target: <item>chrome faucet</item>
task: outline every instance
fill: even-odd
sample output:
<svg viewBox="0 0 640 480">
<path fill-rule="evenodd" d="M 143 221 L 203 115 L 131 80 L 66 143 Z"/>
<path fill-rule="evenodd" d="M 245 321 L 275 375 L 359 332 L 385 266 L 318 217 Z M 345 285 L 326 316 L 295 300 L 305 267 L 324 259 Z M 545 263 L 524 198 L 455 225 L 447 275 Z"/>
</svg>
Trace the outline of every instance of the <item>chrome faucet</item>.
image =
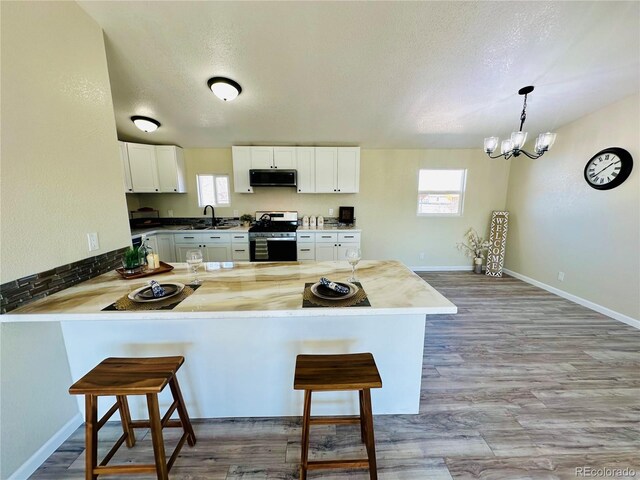
<svg viewBox="0 0 640 480">
<path fill-rule="evenodd" d="M 210 208 L 211 208 L 212 221 L 212 227 L 215 227 L 217 224 L 217 220 L 215 216 L 215 214 L 214 207 L 211 205 L 206 205 L 204 208 L 203 216 L 207 214 L 207 209 Z"/>
</svg>

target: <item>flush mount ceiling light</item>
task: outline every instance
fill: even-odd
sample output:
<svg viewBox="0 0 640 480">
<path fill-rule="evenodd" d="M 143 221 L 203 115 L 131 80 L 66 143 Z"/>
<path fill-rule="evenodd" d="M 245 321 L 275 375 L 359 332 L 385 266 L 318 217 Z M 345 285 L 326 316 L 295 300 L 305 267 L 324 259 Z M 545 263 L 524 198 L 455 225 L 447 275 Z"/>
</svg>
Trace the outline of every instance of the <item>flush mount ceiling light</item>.
<svg viewBox="0 0 640 480">
<path fill-rule="evenodd" d="M 157 121 L 151 118 L 142 116 L 132 116 L 131 119 L 135 126 L 139 129 L 145 132 L 149 133 L 153 132 L 159 128 L 161 124 Z"/>
<path fill-rule="evenodd" d="M 496 158 L 503 157 L 507 159 L 518 156 L 522 153 L 532 159 L 537 159 L 551 148 L 556 138 L 556 134 L 551 132 L 541 133 L 536 139 L 534 149 L 536 154 L 531 154 L 522 149 L 526 141 L 527 133 L 522 131 L 523 126 L 526 118 L 527 95 L 534 90 L 534 86 L 527 86 L 522 88 L 517 92 L 521 95 L 524 95 L 524 100 L 523 107 L 520 118 L 521 121 L 519 131 L 512 133 L 510 139 L 503 140 L 501 146 L 501 154 L 494 156 L 490 156 L 496 149 L 499 141 L 499 137 L 489 137 L 484 139 L 484 152 L 491 158 Z"/>
<path fill-rule="evenodd" d="M 208 80 L 208 86 L 217 97 L 225 101 L 230 101 L 236 98 L 241 93 L 242 89 L 240 85 L 233 80 L 223 77 L 214 77 Z"/>
</svg>

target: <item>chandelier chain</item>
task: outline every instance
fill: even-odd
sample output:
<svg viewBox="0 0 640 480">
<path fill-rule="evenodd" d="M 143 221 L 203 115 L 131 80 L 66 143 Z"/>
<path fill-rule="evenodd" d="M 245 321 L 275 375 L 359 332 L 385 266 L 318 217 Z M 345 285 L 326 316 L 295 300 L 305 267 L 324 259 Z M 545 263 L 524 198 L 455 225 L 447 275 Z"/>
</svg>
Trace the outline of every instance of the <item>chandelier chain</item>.
<svg viewBox="0 0 640 480">
<path fill-rule="evenodd" d="M 526 119 L 527 96 L 527 94 L 524 95 L 524 96 L 524 98 L 523 109 L 521 113 L 520 119 L 521 121 L 519 131 L 522 131 L 523 126 Z"/>
</svg>

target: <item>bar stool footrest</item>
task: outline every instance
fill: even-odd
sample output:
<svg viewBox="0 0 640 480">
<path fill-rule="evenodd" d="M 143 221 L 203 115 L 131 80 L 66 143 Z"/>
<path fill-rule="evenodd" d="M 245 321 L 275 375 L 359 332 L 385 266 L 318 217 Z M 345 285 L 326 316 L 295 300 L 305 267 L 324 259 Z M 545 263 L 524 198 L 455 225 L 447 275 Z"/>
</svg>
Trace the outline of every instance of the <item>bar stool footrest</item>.
<svg viewBox="0 0 640 480">
<path fill-rule="evenodd" d="M 344 460 L 328 460 L 308 461 L 307 466 L 307 470 L 327 469 L 338 468 L 369 468 L 369 459 L 346 459 Z"/>
<path fill-rule="evenodd" d="M 323 425 L 334 424 L 338 425 L 343 424 L 359 424 L 361 421 L 359 416 L 335 416 L 333 417 L 312 417 L 308 420 L 310 425 Z"/>
</svg>

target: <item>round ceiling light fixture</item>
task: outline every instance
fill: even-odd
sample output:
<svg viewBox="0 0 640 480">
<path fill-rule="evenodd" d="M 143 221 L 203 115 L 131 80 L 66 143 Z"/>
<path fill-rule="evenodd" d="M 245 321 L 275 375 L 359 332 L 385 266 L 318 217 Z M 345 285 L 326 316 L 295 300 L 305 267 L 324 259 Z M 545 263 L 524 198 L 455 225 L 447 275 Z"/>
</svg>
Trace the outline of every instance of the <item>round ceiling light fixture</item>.
<svg viewBox="0 0 640 480">
<path fill-rule="evenodd" d="M 140 116 L 132 116 L 131 120 L 137 128 L 147 133 L 153 132 L 160 127 L 160 123 L 154 119 L 148 117 Z"/>
<path fill-rule="evenodd" d="M 238 83 L 231 79 L 223 77 L 214 77 L 208 80 L 208 85 L 212 92 L 219 98 L 225 101 L 230 101 L 234 99 L 242 92 L 242 88 Z"/>
</svg>

